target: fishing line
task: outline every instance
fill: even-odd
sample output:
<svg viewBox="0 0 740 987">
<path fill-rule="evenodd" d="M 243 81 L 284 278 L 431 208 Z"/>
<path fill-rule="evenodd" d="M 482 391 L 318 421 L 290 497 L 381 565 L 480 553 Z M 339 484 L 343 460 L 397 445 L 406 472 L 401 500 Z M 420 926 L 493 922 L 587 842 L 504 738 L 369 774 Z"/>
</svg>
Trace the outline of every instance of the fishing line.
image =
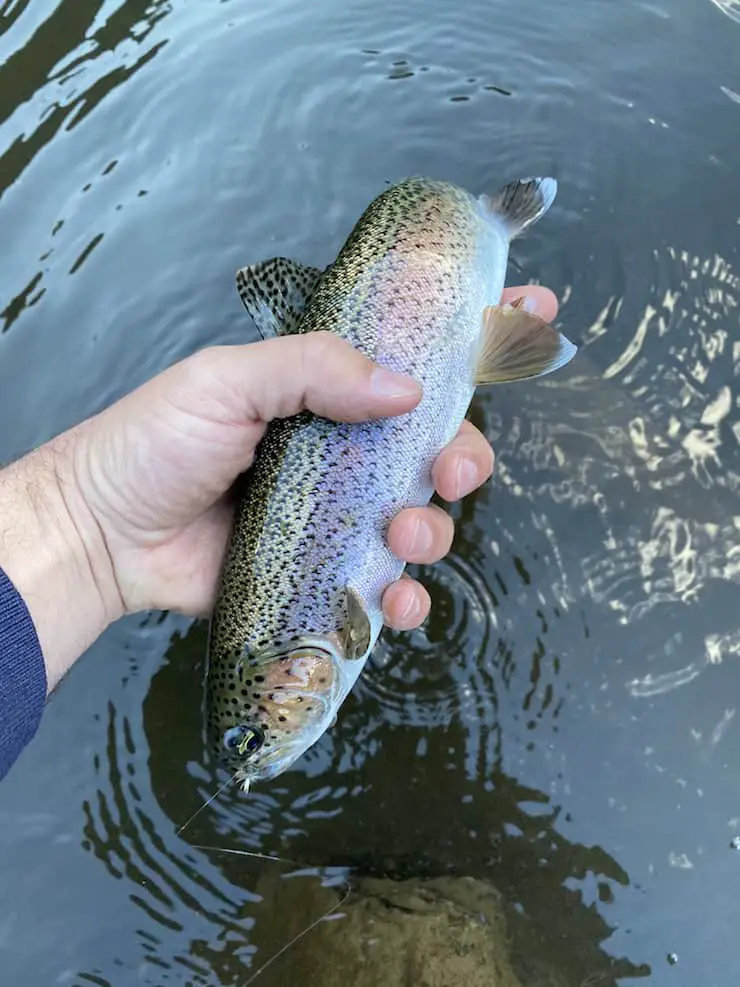
<svg viewBox="0 0 740 987">
<path fill-rule="evenodd" d="M 340 900 L 286 943 L 263 964 L 245 983 L 242 987 L 247 987 L 270 966 L 288 950 L 323 921 L 327 920 L 330 914 L 346 902 L 352 891 L 351 882 L 345 881 L 346 891 Z M 193 844 L 192 848 L 197 850 L 242 856 L 269 861 L 292 864 L 296 866 L 303 866 L 302 862 L 294 859 L 270 854 L 233 848 L 211 846 L 207 845 Z M 201 811 L 214 801 L 236 778 L 236 773 L 213 794 L 187 821 L 178 831 L 179 836 Z"/>
<path fill-rule="evenodd" d="M 177 831 L 177 836 L 181 835 L 184 831 L 205 808 L 206 808 L 234 782 L 238 774 L 238 770 L 212 795 L 203 803 Z"/>
<path fill-rule="evenodd" d="M 221 853 L 237 855 L 241 855 L 254 858 L 284 863 L 294 864 L 298 866 L 304 866 L 301 862 L 292 859 L 264 853 L 252 851 L 222 847 L 192 844 L 193 849 Z"/>
<path fill-rule="evenodd" d="M 266 961 L 248 980 L 244 982 L 243 987 L 248 987 L 269 967 L 288 950 L 322 922 L 328 919 L 332 912 L 343 905 L 347 900 L 352 892 L 352 887 L 350 883 L 346 882 L 347 890 L 341 899 L 299 933 L 290 940 Z M 337 918 L 342 917 L 338 915 Z"/>
</svg>

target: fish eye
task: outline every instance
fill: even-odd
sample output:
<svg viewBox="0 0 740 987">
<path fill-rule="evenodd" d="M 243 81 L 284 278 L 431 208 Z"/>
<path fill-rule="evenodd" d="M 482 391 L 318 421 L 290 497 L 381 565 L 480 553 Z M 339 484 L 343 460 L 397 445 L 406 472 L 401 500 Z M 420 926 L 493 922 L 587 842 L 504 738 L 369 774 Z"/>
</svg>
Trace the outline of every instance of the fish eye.
<svg viewBox="0 0 740 987">
<path fill-rule="evenodd" d="M 223 740 L 224 745 L 228 750 L 235 751 L 241 756 L 254 753 L 260 749 L 264 742 L 264 735 L 261 729 L 255 726 L 251 727 L 242 724 L 229 729 L 224 733 Z"/>
</svg>

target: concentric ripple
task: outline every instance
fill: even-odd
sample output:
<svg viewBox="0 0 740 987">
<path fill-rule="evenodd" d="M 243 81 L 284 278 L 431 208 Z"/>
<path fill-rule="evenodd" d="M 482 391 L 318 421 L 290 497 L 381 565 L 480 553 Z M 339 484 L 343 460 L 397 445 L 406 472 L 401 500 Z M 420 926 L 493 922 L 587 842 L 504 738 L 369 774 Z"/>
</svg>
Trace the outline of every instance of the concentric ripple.
<svg viewBox="0 0 740 987">
<path fill-rule="evenodd" d="M 250 853 L 243 840 L 223 839 L 223 820 L 234 807 L 233 790 L 223 791 L 215 802 L 219 812 L 190 829 L 185 818 L 178 834 L 152 797 L 150 771 L 141 739 L 143 726 L 109 705 L 105 754 L 94 760 L 100 788 L 84 805 L 83 846 L 101 862 L 112 878 L 127 882 L 130 902 L 140 911 L 138 926 L 129 941 L 122 937 L 115 954 L 103 965 L 78 973 L 74 987 L 90 984 L 113 985 L 123 973 L 146 985 L 241 985 L 282 946 L 336 902 L 336 888 L 346 885 L 346 868 L 315 868 L 257 852 Z M 260 841 L 266 815 L 277 807 L 270 795 L 263 799 L 240 800 L 243 828 L 249 829 L 251 845 Z M 178 785 L 201 797 L 205 786 L 179 778 Z M 209 847 L 196 845 L 204 822 L 209 835 Z"/>
<path fill-rule="evenodd" d="M 558 383 L 544 381 L 524 390 L 518 407 L 505 400 L 485 404 L 489 434 L 499 454 L 499 478 L 509 495 L 529 505 L 538 528 L 546 534 L 558 566 L 551 571 L 552 584 L 572 605 L 589 598 L 636 635 L 639 620 L 644 669 L 625 683 L 634 696 L 648 696 L 692 682 L 704 667 L 740 653 L 725 599 L 740 585 L 740 394 L 738 390 L 738 351 L 733 332 L 740 303 L 740 277 L 731 263 L 716 253 L 703 258 L 673 247 L 652 250 L 650 266 L 642 273 L 649 286 L 648 301 L 641 312 L 628 298 L 612 301 L 585 334 L 586 346 Z M 675 638 L 665 633 L 666 619 L 674 628 Z"/>
<path fill-rule="evenodd" d="M 353 761 L 359 766 L 380 723 L 410 730 L 444 731 L 460 726 L 465 744 L 455 758 L 470 780 L 488 787 L 492 773 L 502 766 L 505 725 L 511 748 L 533 741 L 531 731 L 546 717 L 551 724 L 557 720 L 562 702 L 557 680 L 561 662 L 547 638 L 553 631 L 542 592 L 533 594 L 530 576 L 522 559 L 516 555 L 506 557 L 491 551 L 477 553 L 479 561 L 475 563 L 453 553 L 436 566 L 418 567 L 413 574 L 426 585 L 432 600 L 431 618 L 419 629 L 409 634 L 386 631 L 355 691 L 363 715 Z M 425 746 L 429 734 L 421 733 L 420 745 Z"/>
<path fill-rule="evenodd" d="M 454 716 L 491 722 L 495 701 L 495 686 L 485 662 L 495 622 L 495 599 L 473 566 L 452 553 L 435 567 L 419 567 L 418 574 L 432 597 L 432 619 L 420 628 L 409 633 L 385 632 L 358 687 L 359 697 L 373 697 L 379 705 L 382 718 L 392 724 L 416 727 L 448 726 Z"/>
</svg>

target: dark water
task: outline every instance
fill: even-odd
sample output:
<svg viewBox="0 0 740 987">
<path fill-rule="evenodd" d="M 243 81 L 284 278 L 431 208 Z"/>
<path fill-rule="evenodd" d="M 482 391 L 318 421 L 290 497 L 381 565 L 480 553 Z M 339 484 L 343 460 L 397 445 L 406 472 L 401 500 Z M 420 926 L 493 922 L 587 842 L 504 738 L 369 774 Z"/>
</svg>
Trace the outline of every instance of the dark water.
<svg viewBox="0 0 740 987">
<path fill-rule="evenodd" d="M 0 960 L 3 985 L 240 985 L 285 937 L 286 919 L 274 905 L 290 866 L 195 849 L 197 845 L 247 848 L 289 856 L 314 867 L 354 866 L 369 873 L 466 874 L 494 882 L 514 908 L 514 947 L 526 983 L 540 965 L 554 967 L 571 983 L 725 986 L 739 977 L 740 857 L 728 845 L 740 826 L 740 397 L 740 258 L 740 8 L 736 0 L 590 4 L 351 0 L 298 3 L 5 0 L 0 6 L 0 460 L 20 454 L 199 346 L 254 338 L 232 283 L 236 266 L 280 252 L 317 265 L 330 261 L 361 209 L 388 182 L 419 171 L 488 192 L 514 176 L 553 172 L 562 184 L 554 210 L 513 250 L 511 278 L 546 282 L 562 297 L 561 323 L 583 349 L 567 373 L 478 397 L 474 417 L 496 444 L 496 482 L 455 510 L 459 531 L 451 559 L 422 573 L 435 599 L 434 618 L 424 633 L 388 636 L 332 732 L 292 771 L 246 800 L 224 795 L 179 837 L 176 831 L 218 784 L 203 761 L 200 712 L 205 629 L 173 616 L 129 619 L 114 627 L 84 657 L 50 704 L 40 734 L 0 789 Z M 260 982 L 301 983 L 289 952 Z M 318 875 L 293 878 L 315 891 Z"/>
</svg>

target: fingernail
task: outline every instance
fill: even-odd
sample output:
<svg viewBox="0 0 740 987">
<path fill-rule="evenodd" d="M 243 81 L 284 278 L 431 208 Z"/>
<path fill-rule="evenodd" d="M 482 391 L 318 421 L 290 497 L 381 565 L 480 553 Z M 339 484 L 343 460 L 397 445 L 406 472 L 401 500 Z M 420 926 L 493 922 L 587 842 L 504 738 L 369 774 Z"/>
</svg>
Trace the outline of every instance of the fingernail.
<svg viewBox="0 0 740 987">
<path fill-rule="evenodd" d="M 431 549 L 433 541 L 433 534 L 430 526 L 423 520 L 417 518 L 414 531 L 411 539 L 410 554 L 417 555 L 421 555 L 425 554 Z"/>
<path fill-rule="evenodd" d="M 476 464 L 471 459 L 461 459 L 458 464 L 456 472 L 455 482 L 456 496 L 459 498 L 465 496 L 475 490 L 478 485 L 478 470 Z"/>
<path fill-rule="evenodd" d="M 411 621 L 415 621 L 419 613 L 420 605 L 417 594 L 415 592 L 410 594 L 405 607 L 399 616 L 399 622 L 405 625 Z"/>
<path fill-rule="evenodd" d="M 398 374 L 381 367 L 377 367 L 373 370 L 370 381 L 372 392 L 377 396 L 397 399 L 418 396 L 420 391 L 419 384 L 409 376 Z"/>
<path fill-rule="evenodd" d="M 536 296 L 527 293 L 524 297 L 524 301 L 522 306 L 523 310 L 531 314 L 536 314 L 538 307 L 538 302 Z"/>
</svg>

